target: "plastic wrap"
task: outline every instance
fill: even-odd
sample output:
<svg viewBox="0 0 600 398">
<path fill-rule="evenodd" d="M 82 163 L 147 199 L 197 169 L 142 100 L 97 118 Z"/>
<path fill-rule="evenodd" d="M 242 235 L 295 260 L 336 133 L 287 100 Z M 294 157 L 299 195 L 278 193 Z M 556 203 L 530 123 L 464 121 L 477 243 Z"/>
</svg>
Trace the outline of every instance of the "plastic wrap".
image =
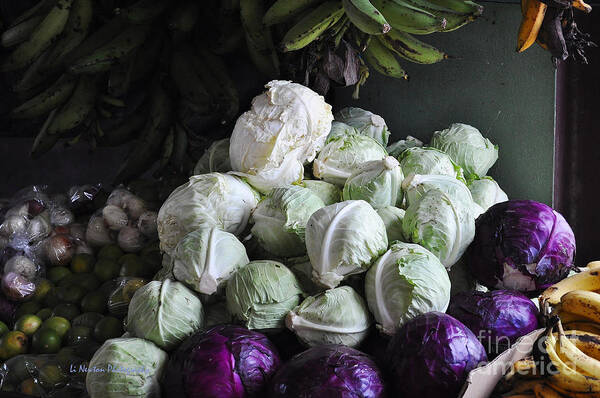
<svg viewBox="0 0 600 398">
<path fill-rule="evenodd" d="M 97 208 L 97 203 L 104 203 L 106 193 L 102 190 L 102 186 L 100 183 L 91 185 L 74 186 L 69 189 L 67 193 L 70 208 L 76 215 L 94 212 L 93 211 Z"/>
<path fill-rule="evenodd" d="M 110 314 L 119 317 L 124 317 L 127 313 L 130 302 L 136 290 L 148 283 L 148 280 L 142 278 L 132 277 L 121 277 L 107 282 L 102 288 L 108 292 L 108 310 Z"/>
<path fill-rule="evenodd" d="M 87 366 L 87 360 L 79 350 L 69 347 L 54 355 L 20 355 L 12 358 L 0 365 L 0 390 L 17 392 L 27 395 L 39 396 L 44 398 L 61 396 L 78 397 L 85 391 L 85 378 Z"/>
</svg>

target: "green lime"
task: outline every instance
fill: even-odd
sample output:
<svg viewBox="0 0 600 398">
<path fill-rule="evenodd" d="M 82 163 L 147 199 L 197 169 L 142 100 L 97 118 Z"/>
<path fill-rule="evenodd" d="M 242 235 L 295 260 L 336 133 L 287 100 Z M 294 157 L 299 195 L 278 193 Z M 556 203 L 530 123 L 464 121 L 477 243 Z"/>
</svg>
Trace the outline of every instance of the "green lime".
<svg viewBox="0 0 600 398">
<path fill-rule="evenodd" d="M 43 301 L 44 306 L 52 308 L 53 307 L 60 303 L 60 300 L 58 299 L 57 292 L 58 287 L 55 287 L 50 290 L 46 296 Z"/>
<path fill-rule="evenodd" d="M 79 303 L 86 293 L 85 289 L 83 287 L 76 285 L 68 285 L 70 286 L 61 287 L 57 288 L 57 296 L 60 301 L 68 303 Z"/>
<path fill-rule="evenodd" d="M 29 301 L 20 305 L 16 312 L 15 313 L 15 319 L 17 319 L 25 315 L 30 314 L 34 314 L 41 309 L 41 306 L 39 302 L 35 301 Z"/>
<path fill-rule="evenodd" d="M 42 321 L 43 321 L 51 317 L 53 313 L 53 312 L 52 308 L 51 308 L 45 307 L 47 308 L 43 308 L 36 313 L 36 315 L 42 319 Z"/>
<path fill-rule="evenodd" d="M 96 325 L 104 316 L 102 314 L 94 312 L 85 312 L 72 320 L 71 325 L 74 326 L 85 326 L 93 329 Z"/>
<path fill-rule="evenodd" d="M 92 333 L 93 329 L 89 327 L 85 326 L 73 326 L 69 331 L 67 335 L 67 345 L 72 346 L 82 344 L 90 341 L 92 337 Z"/>
<path fill-rule="evenodd" d="M 61 338 L 66 335 L 71 326 L 69 320 L 63 317 L 57 316 L 53 316 L 43 322 L 41 329 L 50 329 L 56 332 Z"/>
<path fill-rule="evenodd" d="M 20 392 L 25 395 L 41 397 L 41 396 L 45 395 L 45 393 L 41 386 L 36 383 L 33 378 L 29 378 L 20 383 Z"/>
<path fill-rule="evenodd" d="M 97 276 L 93 273 L 89 273 L 85 274 L 77 274 L 77 284 L 82 287 L 89 292 L 98 289 L 101 283 Z"/>
<path fill-rule="evenodd" d="M 65 287 L 73 285 L 78 285 L 78 278 L 79 274 L 74 274 L 72 273 L 66 276 L 57 283 L 57 287 Z"/>
<path fill-rule="evenodd" d="M 73 256 L 71 263 L 71 271 L 76 274 L 81 273 L 89 273 L 93 271 L 94 257 L 87 253 L 81 253 Z"/>
<path fill-rule="evenodd" d="M 110 259 L 102 258 L 95 263 L 94 269 L 94 274 L 98 277 L 101 282 L 105 282 L 118 276 L 119 274 L 120 268 L 119 264 L 115 261 Z"/>
<path fill-rule="evenodd" d="M 135 253 L 127 253 L 120 257 L 117 262 L 121 265 L 122 265 L 129 262 L 141 262 L 141 260 L 139 256 Z"/>
<path fill-rule="evenodd" d="M 36 282 L 36 287 L 32 300 L 38 301 L 39 302 L 43 301 L 46 296 L 53 287 L 54 286 L 52 282 L 50 280 L 46 279 L 41 279 Z"/>
<path fill-rule="evenodd" d="M 28 338 L 23 332 L 19 331 L 10 331 L 0 338 L 0 360 L 4 361 L 15 356 L 26 353 L 27 349 Z"/>
<path fill-rule="evenodd" d="M 4 322 L 0 321 L 0 337 L 1 337 L 6 333 L 10 330 L 9 329 L 7 325 Z"/>
<path fill-rule="evenodd" d="M 148 272 L 145 268 L 144 263 L 139 256 L 132 253 L 124 256 L 118 261 L 121 265 L 119 276 L 126 277 L 141 277 L 145 276 Z"/>
<path fill-rule="evenodd" d="M 114 244 L 110 244 L 103 247 L 98 251 L 97 256 L 99 259 L 103 259 L 118 260 L 123 254 L 123 252 L 118 245 Z"/>
<path fill-rule="evenodd" d="M 11 380 L 15 385 L 26 379 L 31 377 L 30 370 L 36 368 L 32 357 L 28 355 L 19 355 L 12 358 L 5 363 L 9 370 L 9 375 Z"/>
<path fill-rule="evenodd" d="M 49 269 L 47 273 L 47 276 L 49 280 L 55 284 L 57 283 L 65 277 L 71 274 L 71 272 L 68 268 L 60 266 L 58 267 L 54 267 Z"/>
<path fill-rule="evenodd" d="M 94 329 L 94 337 L 98 343 L 102 343 L 107 340 L 113 338 L 120 337 L 123 333 L 122 322 L 118 319 L 114 317 L 110 316 L 106 316 L 101 320 L 97 323 Z"/>
<path fill-rule="evenodd" d="M 38 330 L 42 323 L 42 319 L 36 315 L 29 314 L 21 316 L 16 322 L 14 329 L 20 331 L 24 333 L 28 336 L 32 335 Z"/>
<path fill-rule="evenodd" d="M 53 316 L 63 317 L 68 320 L 74 319 L 76 317 L 81 313 L 78 306 L 74 304 L 70 303 L 61 303 L 54 307 L 53 312 Z"/>
<path fill-rule="evenodd" d="M 81 308 L 83 312 L 90 312 L 105 313 L 107 309 L 107 298 L 103 292 L 97 290 L 89 293 L 82 299 L 81 304 Z"/>
<path fill-rule="evenodd" d="M 41 386 L 48 390 L 56 389 L 62 385 L 67 381 L 67 377 L 65 373 L 61 370 L 58 364 L 48 363 L 40 368 L 38 375 Z"/>
<path fill-rule="evenodd" d="M 61 337 L 55 330 L 48 328 L 43 327 L 34 334 L 32 340 L 32 348 L 35 353 L 44 354 L 53 354 L 59 351 L 61 347 Z"/>
</svg>

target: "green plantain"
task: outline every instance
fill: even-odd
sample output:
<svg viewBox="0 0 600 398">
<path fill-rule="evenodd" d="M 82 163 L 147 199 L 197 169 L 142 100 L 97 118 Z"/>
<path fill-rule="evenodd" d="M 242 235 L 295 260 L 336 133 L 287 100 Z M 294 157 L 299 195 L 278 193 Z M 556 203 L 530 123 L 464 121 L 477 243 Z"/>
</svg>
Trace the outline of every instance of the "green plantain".
<svg viewBox="0 0 600 398">
<path fill-rule="evenodd" d="M 15 108 L 11 112 L 11 117 L 21 119 L 35 118 L 44 114 L 59 106 L 69 98 L 76 84 L 76 78 L 70 75 L 64 74 L 52 85 L 34 97 Z"/>
<path fill-rule="evenodd" d="M 96 80 L 94 76 L 83 75 L 80 78 L 70 98 L 60 109 L 55 116 L 52 122 L 48 128 L 48 134 L 52 135 L 56 134 L 60 135 L 77 127 L 87 118 L 94 105 L 96 97 Z"/>
<path fill-rule="evenodd" d="M 279 60 L 273 42 L 270 30 L 263 24 L 262 20 L 264 13 L 264 5 L 262 0 L 240 0 L 240 15 L 241 21 L 245 34 L 248 51 L 253 62 L 259 71 L 270 78 L 276 78 L 279 74 Z"/>
<path fill-rule="evenodd" d="M 391 28 L 389 24 L 379 10 L 368 0 L 341 0 L 346 14 L 352 23 L 365 33 L 373 35 L 378 35 L 387 33 Z"/>
<path fill-rule="evenodd" d="M 365 51 L 364 55 L 367 62 L 372 67 L 378 72 L 384 75 L 400 79 L 408 79 L 408 76 L 395 57 L 394 53 L 387 48 L 378 40 L 371 40 Z"/>
<path fill-rule="evenodd" d="M 421 41 L 409 34 L 398 30 L 392 30 L 386 35 L 379 37 L 380 40 L 383 45 L 394 52 L 399 56 L 414 63 L 425 64 L 433 64 L 449 58 L 447 54 L 435 47 Z"/>
<path fill-rule="evenodd" d="M 446 27 L 447 23 L 446 19 L 435 15 L 419 8 L 406 4 L 401 4 L 393 0 L 372 0 L 372 2 L 385 17 L 393 29 L 404 31 L 408 33 L 422 35 L 441 31 Z"/>
<path fill-rule="evenodd" d="M 344 14 L 344 9 L 341 3 L 335 0 L 330 0 L 322 4 L 310 12 L 294 25 L 285 35 L 282 40 L 281 47 L 284 52 L 299 50 L 305 47 L 320 37 L 322 33 L 337 23 L 341 19 Z"/>
</svg>

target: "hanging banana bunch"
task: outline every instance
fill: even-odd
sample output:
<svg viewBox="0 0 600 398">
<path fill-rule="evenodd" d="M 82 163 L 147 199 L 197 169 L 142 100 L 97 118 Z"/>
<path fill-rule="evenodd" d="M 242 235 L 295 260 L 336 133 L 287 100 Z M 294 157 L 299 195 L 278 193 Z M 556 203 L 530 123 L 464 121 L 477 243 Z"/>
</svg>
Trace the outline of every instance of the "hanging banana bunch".
<svg viewBox="0 0 600 398">
<path fill-rule="evenodd" d="M 31 150 L 32 157 L 42 156 L 61 141 L 69 145 L 79 141 L 88 143 L 91 148 L 130 145 L 130 152 L 118 173 L 118 181 L 128 181 L 154 168 L 154 175 L 161 178 L 186 176 L 207 145 L 229 132 L 239 113 L 238 92 L 225 58 L 246 54 L 265 79 L 286 78 L 302 82 L 325 94 L 332 85 L 356 86 L 355 95 L 373 70 L 393 78 L 408 79 L 402 63 L 432 64 L 450 58 L 446 53 L 422 41 L 420 35 L 456 30 L 480 16 L 484 8 L 468 0 L 294 0 L 138 0 L 41 0 L 14 18 L 2 18 L 0 70 L 12 86 L 14 107 L 5 116 L 17 123 L 22 120 L 32 120 L 40 126 Z"/>
<path fill-rule="evenodd" d="M 521 0 L 522 19 L 519 29 L 517 40 L 517 52 L 524 52 L 536 42 L 544 49 L 551 53 L 553 62 L 563 61 L 570 57 L 587 64 L 585 48 L 597 46 L 590 40 L 588 35 L 581 32 L 574 21 L 573 8 L 589 14 L 593 8 L 582 0 Z"/>
</svg>

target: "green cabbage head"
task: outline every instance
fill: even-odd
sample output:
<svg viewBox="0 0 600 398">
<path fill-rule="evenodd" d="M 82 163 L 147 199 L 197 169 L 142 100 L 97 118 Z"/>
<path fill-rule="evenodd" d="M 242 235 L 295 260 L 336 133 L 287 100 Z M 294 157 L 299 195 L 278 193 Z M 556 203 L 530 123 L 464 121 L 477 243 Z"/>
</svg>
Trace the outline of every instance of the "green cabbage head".
<svg viewBox="0 0 600 398">
<path fill-rule="evenodd" d="M 319 153 L 313 164 L 313 173 L 315 177 L 342 187 L 348 178 L 363 164 L 372 160 L 383 160 L 387 155 L 385 148 L 376 141 L 369 137 L 363 135 L 353 134 L 339 135 L 328 139 L 324 147 Z"/>
<path fill-rule="evenodd" d="M 458 179 L 464 181 L 463 169 L 458 165 L 446 154 L 434 148 L 420 147 L 414 147 L 404 150 L 398 158 L 401 167 L 406 177 L 412 174 L 431 175 L 447 175 Z"/>
<path fill-rule="evenodd" d="M 508 201 L 508 196 L 500 187 L 496 181 L 490 177 L 487 176 L 480 179 L 471 181 L 469 188 L 472 194 L 474 201 L 485 211 L 493 205 L 501 202 Z"/>
<path fill-rule="evenodd" d="M 430 145 L 446 153 L 458 164 L 462 167 L 469 178 L 478 178 L 486 175 L 488 171 L 494 164 L 498 158 L 498 147 L 480 133 L 478 129 L 469 125 L 460 123 L 454 123 L 448 129 L 434 132 Z"/>
<path fill-rule="evenodd" d="M 253 235 L 257 237 L 259 243 L 267 252 L 284 257 L 300 256 L 306 252 L 306 247 L 304 243 L 305 228 L 309 218 L 315 211 L 325 206 L 322 200 L 309 189 L 291 185 L 283 187 L 274 188 L 258 205 L 252 215 L 251 220 L 254 224 L 251 231 Z"/>
<path fill-rule="evenodd" d="M 365 272 L 375 260 L 387 249 L 388 243 L 385 225 L 377 213 L 367 202 L 360 200 L 350 200 L 324 207 L 316 211 L 310 218 L 306 228 L 306 240 L 307 252 L 313 267 L 313 280 L 318 283 L 329 288 L 336 287 L 346 276 Z"/>
<path fill-rule="evenodd" d="M 404 234 L 402 228 L 403 221 L 405 214 L 405 210 L 397 207 L 391 206 L 388 206 L 377 209 L 375 209 L 385 224 L 388 241 L 390 244 L 395 241 L 404 241 L 405 239 Z"/>
<path fill-rule="evenodd" d="M 233 275 L 227 284 L 226 291 L 227 309 L 237 319 L 243 322 L 244 326 L 250 329 L 281 329 L 285 327 L 284 320 L 287 313 L 299 304 L 303 293 L 295 276 L 289 269 L 279 262 L 268 260 L 252 261 Z"/>
<path fill-rule="evenodd" d="M 192 290 L 188 289 L 185 285 L 179 282 L 167 279 L 163 281 L 152 281 L 137 290 L 134 295 L 129 305 L 127 320 L 127 330 L 137 337 L 143 338 L 151 341 L 161 348 L 167 350 L 174 348 L 186 338 L 200 329 L 204 326 L 204 313 L 201 301 Z"/>
<path fill-rule="evenodd" d="M 208 295 L 213 294 L 224 287 L 226 282 L 236 270 L 250 263 L 244 246 L 234 234 L 214 228 L 200 228 L 185 235 L 176 246 L 172 256 L 172 271 L 175 278 L 197 292 Z"/>
<path fill-rule="evenodd" d="M 387 156 L 382 160 L 378 160 L 366 162 L 353 172 L 351 176 L 347 179 L 343 189 L 342 200 L 364 200 L 376 209 L 387 206 L 397 206 L 402 204 L 403 195 L 402 188 L 402 182 L 405 178 L 397 160 L 391 156 Z"/>
<path fill-rule="evenodd" d="M 386 149 L 389 155 L 397 158 L 407 149 L 414 147 L 423 147 L 423 142 L 416 138 L 409 135 L 405 139 L 397 141 L 389 145 Z"/>
<path fill-rule="evenodd" d="M 386 253 L 379 258 L 366 274 L 365 283 L 365 294 L 369 308 L 374 316 L 378 326 L 384 334 L 393 335 L 399 326 L 417 316 L 428 312 L 435 311 L 445 312 L 449 304 L 451 285 L 447 271 L 436 256 L 420 245 L 400 242 L 395 242 Z"/>
<path fill-rule="evenodd" d="M 339 187 L 333 184 L 324 181 L 318 180 L 305 180 L 302 182 L 302 186 L 311 190 L 315 194 L 321 198 L 325 205 L 330 205 L 341 201 L 342 192 Z"/>
<path fill-rule="evenodd" d="M 371 112 L 357 107 L 346 107 L 335 114 L 335 120 L 346 124 L 356 129 L 359 134 L 368 136 L 374 139 L 384 147 L 387 146 L 390 133 L 384 119 L 382 117 Z"/>
<path fill-rule="evenodd" d="M 353 347 L 357 346 L 366 338 L 372 321 L 366 304 L 362 297 L 353 289 L 349 285 L 327 290 L 317 295 L 308 297 L 298 306 L 288 313 L 286 320 L 286 326 L 296 334 L 301 342 L 309 346 L 325 344 L 341 344 Z"/>
<path fill-rule="evenodd" d="M 160 379 L 164 368 L 168 360 L 168 354 L 151 342 L 140 338 L 116 338 L 107 340 L 95 353 L 89 363 L 89 370 L 86 376 L 86 389 L 91 398 L 119 398 L 128 397 L 157 398 L 161 397 Z"/>
<path fill-rule="evenodd" d="M 246 227 L 251 212 L 258 204 L 259 195 L 247 184 L 237 177 L 228 174 L 216 173 L 191 176 L 188 182 L 175 189 L 163 204 L 159 211 L 157 219 L 157 226 L 161 249 L 170 255 L 181 238 L 190 232 L 202 227 L 215 227 L 237 235 L 242 233 Z"/>
</svg>

